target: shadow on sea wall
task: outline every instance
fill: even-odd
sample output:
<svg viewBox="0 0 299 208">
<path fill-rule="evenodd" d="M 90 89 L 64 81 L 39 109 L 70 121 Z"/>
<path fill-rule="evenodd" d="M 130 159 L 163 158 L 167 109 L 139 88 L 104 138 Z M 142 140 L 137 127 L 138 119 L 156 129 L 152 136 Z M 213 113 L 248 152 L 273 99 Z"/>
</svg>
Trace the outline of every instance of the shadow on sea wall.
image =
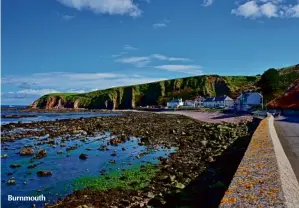
<svg viewBox="0 0 299 208">
<path fill-rule="evenodd" d="M 207 167 L 205 171 L 201 174 L 180 192 L 176 193 L 169 194 L 165 197 L 166 201 L 165 207 L 204 207 L 215 208 L 219 206 L 222 199 L 231 182 L 238 167 L 245 153 L 250 142 L 252 136 L 255 130 L 259 124 L 261 120 L 259 119 L 254 119 L 252 123 L 248 126 L 250 134 L 247 136 L 238 138 L 228 149 L 226 149 L 222 155 L 217 157 L 216 160 Z"/>
</svg>

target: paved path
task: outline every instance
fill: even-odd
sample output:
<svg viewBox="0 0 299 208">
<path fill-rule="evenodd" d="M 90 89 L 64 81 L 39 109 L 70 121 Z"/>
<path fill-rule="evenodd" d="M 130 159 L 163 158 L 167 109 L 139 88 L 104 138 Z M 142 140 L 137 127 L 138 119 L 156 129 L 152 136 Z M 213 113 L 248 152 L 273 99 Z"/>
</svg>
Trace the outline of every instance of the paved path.
<svg viewBox="0 0 299 208">
<path fill-rule="evenodd" d="M 275 123 L 274 123 L 276 131 L 284 150 L 291 164 L 298 181 L 299 181 L 299 118 L 293 117 L 289 117 L 287 118 L 285 117 L 275 118 Z"/>
<path fill-rule="evenodd" d="M 178 114 L 183 115 L 196 119 L 200 121 L 212 123 L 220 123 L 224 122 L 233 123 L 239 123 L 245 121 L 250 121 L 252 120 L 252 116 L 250 115 L 237 115 L 226 113 L 226 114 L 218 112 L 209 112 L 191 111 L 167 111 L 163 112 L 158 112 L 160 113 L 173 114 Z"/>
</svg>

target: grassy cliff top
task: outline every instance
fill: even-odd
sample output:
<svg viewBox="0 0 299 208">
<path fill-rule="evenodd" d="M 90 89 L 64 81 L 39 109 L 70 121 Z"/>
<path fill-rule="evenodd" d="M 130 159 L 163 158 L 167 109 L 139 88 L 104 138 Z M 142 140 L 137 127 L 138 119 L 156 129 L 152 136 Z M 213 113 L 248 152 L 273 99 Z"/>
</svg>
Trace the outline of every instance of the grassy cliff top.
<svg viewBox="0 0 299 208">
<path fill-rule="evenodd" d="M 113 108 L 134 108 L 134 106 L 155 105 L 164 105 L 169 100 L 175 97 L 180 97 L 184 99 L 189 99 L 195 96 L 199 95 L 207 97 L 210 96 L 215 96 L 228 95 L 234 98 L 244 91 L 260 91 L 260 85 L 261 75 L 251 76 L 230 76 L 208 75 L 201 75 L 199 76 L 195 76 L 173 79 L 141 84 L 127 86 L 123 86 L 83 93 L 54 93 L 45 95 L 34 102 L 37 107 L 56 106 L 60 103 L 65 107 L 73 107 L 73 106 L 85 108 L 110 108 L 106 106 Z M 279 88 L 275 93 L 265 94 L 265 96 L 271 100 L 287 89 L 290 84 L 297 78 L 299 78 L 299 65 L 298 65 L 278 69 L 280 82 L 279 84 Z"/>
</svg>

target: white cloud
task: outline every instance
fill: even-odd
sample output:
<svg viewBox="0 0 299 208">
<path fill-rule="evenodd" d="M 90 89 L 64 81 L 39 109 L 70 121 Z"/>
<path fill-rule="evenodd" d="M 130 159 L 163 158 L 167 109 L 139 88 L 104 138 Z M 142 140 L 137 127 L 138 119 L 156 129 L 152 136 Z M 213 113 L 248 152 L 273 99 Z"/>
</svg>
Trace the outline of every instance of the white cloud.
<svg viewBox="0 0 299 208">
<path fill-rule="evenodd" d="M 161 65 L 159 66 L 155 66 L 155 68 L 169 71 L 176 72 L 180 72 L 189 74 L 200 75 L 202 74 L 201 66 L 197 65 Z"/>
<path fill-rule="evenodd" d="M 237 15 L 239 16 L 243 16 L 247 18 L 248 17 L 255 17 L 259 15 L 259 7 L 255 1 L 251 1 L 247 2 L 245 4 L 241 5 L 236 9 L 232 10 L 232 13 Z"/>
<path fill-rule="evenodd" d="M 297 18 L 299 17 L 299 4 L 296 5 L 287 7 L 285 11 L 286 15 L 287 16 Z"/>
<path fill-rule="evenodd" d="M 74 8 L 80 11 L 86 9 L 84 10 L 89 10 L 97 14 L 101 14 L 120 15 L 128 15 L 133 17 L 137 17 L 141 15 L 142 11 L 139 9 L 137 4 L 134 4 L 133 0 L 56 0 L 58 1 L 64 5 L 69 7 Z"/>
<path fill-rule="evenodd" d="M 260 8 L 261 14 L 262 14 L 267 17 L 269 18 L 273 17 L 277 17 L 278 16 L 277 11 L 278 13 L 278 9 L 277 6 L 270 2 L 269 2 L 265 4 L 263 4 Z"/>
<path fill-rule="evenodd" d="M 204 8 L 205 7 L 209 6 L 213 4 L 214 0 L 204 0 L 203 3 Z"/>
<path fill-rule="evenodd" d="M 148 3 L 152 2 L 149 0 L 139 0 L 139 1 Z"/>
<path fill-rule="evenodd" d="M 158 28 L 167 27 L 167 25 L 171 22 L 169 20 L 165 19 L 157 23 L 153 24 L 153 28 L 158 29 Z"/>
<path fill-rule="evenodd" d="M 87 92 L 96 89 L 105 89 L 110 88 L 113 86 L 123 86 L 135 84 L 140 84 L 160 80 L 163 78 L 156 78 L 146 77 L 136 74 L 125 74 L 103 73 L 80 73 L 58 72 L 50 72 L 48 73 L 39 73 L 31 74 L 27 76 L 18 76 L 2 77 L 2 84 L 4 85 L 17 86 L 18 88 L 20 82 L 29 83 L 35 83 L 35 86 L 31 85 L 32 88 L 28 89 L 24 89 L 16 92 L 13 92 L 17 95 L 25 95 L 29 98 L 31 94 L 35 96 L 45 94 L 57 92 Z M 13 95 L 7 93 L 2 96 Z"/>
<path fill-rule="evenodd" d="M 138 67 L 142 67 L 147 65 L 150 61 L 150 58 L 148 57 L 125 57 L 127 58 L 117 59 L 116 62 L 126 63 L 127 64 L 132 64 Z"/>
<path fill-rule="evenodd" d="M 247 18 L 255 19 L 263 17 L 272 18 L 284 18 L 299 17 L 299 4 L 292 5 L 290 4 L 286 4 L 284 0 L 252 0 L 238 6 L 238 8 L 234 9 L 233 9 L 231 13 L 240 16 Z"/>
<path fill-rule="evenodd" d="M 149 64 L 152 60 L 157 59 L 155 60 L 166 61 L 191 61 L 191 60 L 187 58 L 171 57 L 166 56 L 161 54 L 151 54 L 153 55 L 145 56 L 127 57 L 119 59 L 116 60 L 116 62 L 124 63 L 128 64 L 132 64 L 138 67 L 143 67 Z"/>
<path fill-rule="evenodd" d="M 71 16 L 73 15 L 63 15 L 62 18 L 67 21 L 69 21 L 75 18 L 75 15 Z"/>
<path fill-rule="evenodd" d="M 124 50 L 136 50 L 138 49 L 130 45 L 124 45 Z"/>
<path fill-rule="evenodd" d="M 62 91 L 58 91 L 54 89 L 24 89 L 26 90 L 21 90 L 13 92 L 2 92 L 1 95 L 1 101 L 5 103 L 12 104 L 17 104 L 20 102 L 28 104 L 33 102 L 35 100 L 44 95 L 52 93 L 59 93 Z M 63 92 L 72 93 L 83 93 L 86 91 L 82 90 L 71 89 L 63 91 Z"/>
<path fill-rule="evenodd" d="M 112 55 L 111 57 L 114 58 L 120 57 L 128 53 L 129 52 L 123 51 L 125 52 L 120 52 L 122 53 Z"/>
<path fill-rule="evenodd" d="M 160 60 L 175 61 L 191 61 L 190 59 L 186 58 L 170 57 L 160 54 L 154 54 L 150 56 L 150 57 Z"/>
</svg>

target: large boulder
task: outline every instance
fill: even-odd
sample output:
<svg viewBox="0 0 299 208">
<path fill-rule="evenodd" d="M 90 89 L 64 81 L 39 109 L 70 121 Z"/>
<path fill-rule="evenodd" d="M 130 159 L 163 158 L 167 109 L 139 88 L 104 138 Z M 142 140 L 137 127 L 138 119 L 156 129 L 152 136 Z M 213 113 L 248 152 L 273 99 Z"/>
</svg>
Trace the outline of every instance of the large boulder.
<svg viewBox="0 0 299 208">
<path fill-rule="evenodd" d="M 88 157 L 88 155 L 86 154 L 82 154 L 78 157 L 82 160 L 86 160 Z"/>
<path fill-rule="evenodd" d="M 25 147 L 21 149 L 19 153 L 21 156 L 32 155 L 35 153 L 34 149 L 33 148 Z"/>
<path fill-rule="evenodd" d="M 41 177 L 45 177 L 53 175 L 52 174 L 52 172 L 51 171 L 43 170 L 42 171 L 38 171 L 37 174 L 37 176 Z"/>
<path fill-rule="evenodd" d="M 39 152 L 37 153 L 35 158 L 39 159 L 43 158 L 47 156 L 47 154 L 46 150 L 40 149 L 42 150 L 37 151 Z"/>
</svg>

